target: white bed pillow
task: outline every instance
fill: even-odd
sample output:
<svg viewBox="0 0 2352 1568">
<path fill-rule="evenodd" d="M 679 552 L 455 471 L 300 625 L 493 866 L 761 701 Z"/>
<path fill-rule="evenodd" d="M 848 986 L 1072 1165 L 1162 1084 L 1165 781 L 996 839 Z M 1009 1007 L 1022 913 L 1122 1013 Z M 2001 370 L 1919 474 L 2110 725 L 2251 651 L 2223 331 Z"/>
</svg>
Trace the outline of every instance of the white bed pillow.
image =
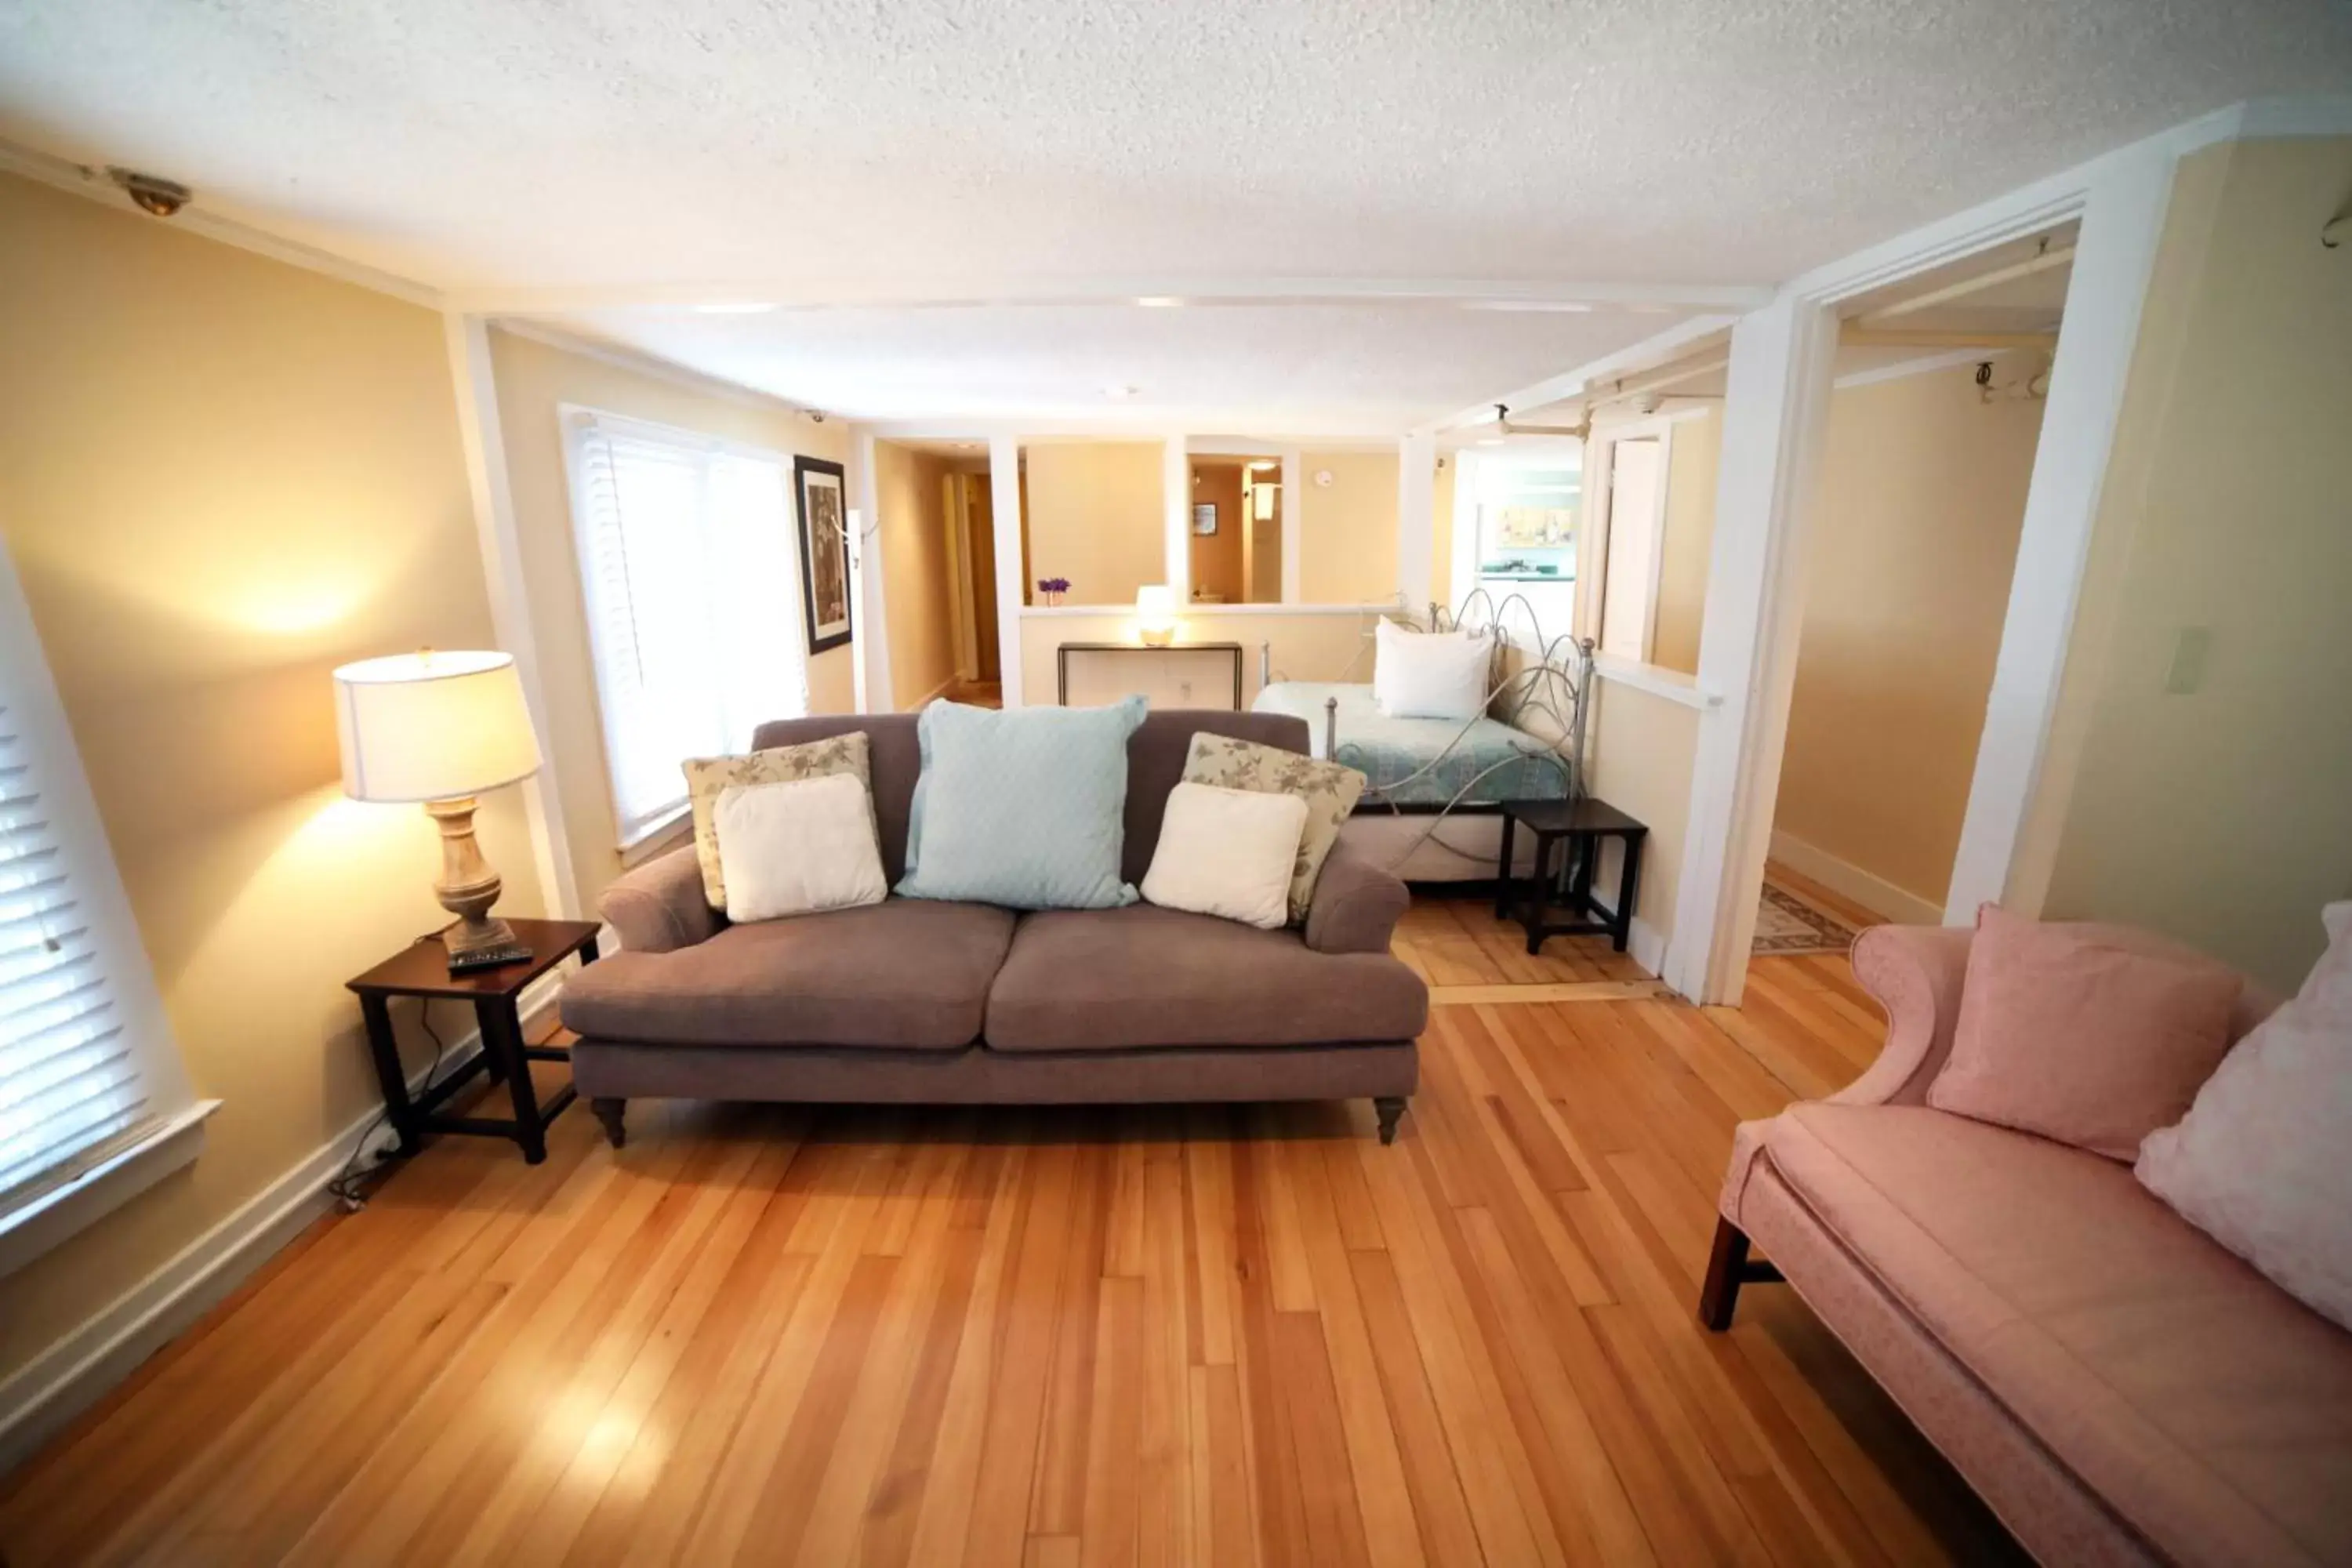
<svg viewBox="0 0 2352 1568">
<path fill-rule="evenodd" d="M 728 786 L 719 793 L 713 813 L 729 919 L 742 923 L 881 902 L 887 892 L 870 798 L 865 782 L 853 773 L 833 773 L 805 779 Z"/>
<path fill-rule="evenodd" d="M 1373 692 L 1374 701 L 1385 717 L 1469 721 L 1484 712 L 1492 645 L 1486 638 L 1465 632 L 1418 633 L 1384 618 L 1377 625 Z"/>
<path fill-rule="evenodd" d="M 2344 1200 L 2352 1187 L 2352 900 L 2330 905 L 2322 913 L 2331 943 L 2296 994 L 2234 1047 L 2199 1093 L 2182 1121 L 2147 1135 L 2134 1169 L 2139 1181 L 2181 1215 L 2311 1308 L 2352 1330 L 2352 1206 Z"/>
<path fill-rule="evenodd" d="M 1151 866 L 1139 887 L 1143 900 L 1163 907 L 1216 916 L 1269 930 L 1284 927 L 1288 918 L 1288 889 L 1308 814 L 1307 803 L 1300 795 L 1233 789 L 1196 783 L 1180 783 L 1171 791 Z"/>
</svg>

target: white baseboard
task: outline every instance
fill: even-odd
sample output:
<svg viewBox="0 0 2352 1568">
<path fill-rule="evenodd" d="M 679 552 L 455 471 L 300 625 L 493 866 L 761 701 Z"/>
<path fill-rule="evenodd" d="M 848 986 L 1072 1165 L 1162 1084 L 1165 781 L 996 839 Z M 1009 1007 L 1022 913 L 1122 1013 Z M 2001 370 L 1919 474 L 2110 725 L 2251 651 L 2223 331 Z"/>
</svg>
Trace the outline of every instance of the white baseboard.
<svg viewBox="0 0 2352 1568">
<path fill-rule="evenodd" d="M 1770 836 L 1770 857 L 1792 870 L 1890 921 L 1906 924 L 1941 925 L 1943 908 L 1809 843 L 1776 829 Z"/>
<path fill-rule="evenodd" d="M 933 701 L 943 697 L 963 679 L 960 674 L 953 674 L 931 690 L 902 708 L 902 711 L 918 712 Z"/>
<path fill-rule="evenodd" d="M 50 1438 L 132 1373 L 143 1362 L 226 1298 L 322 1213 L 331 1202 L 324 1186 L 339 1174 L 380 1108 L 371 1108 L 142 1280 L 0 1383 L 0 1475 L 6 1475 L 32 1456 Z M 552 1006 L 562 986 L 560 969 L 525 991 L 520 1010 L 527 1029 Z M 479 1053 L 478 1029 L 455 1037 L 442 1061 L 446 1069 L 461 1066 Z M 394 1141 L 388 1122 L 370 1133 L 362 1163 Z M 423 1089 L 429 1067 L 409 1081 L 412 1094 Z"/>
</svg>

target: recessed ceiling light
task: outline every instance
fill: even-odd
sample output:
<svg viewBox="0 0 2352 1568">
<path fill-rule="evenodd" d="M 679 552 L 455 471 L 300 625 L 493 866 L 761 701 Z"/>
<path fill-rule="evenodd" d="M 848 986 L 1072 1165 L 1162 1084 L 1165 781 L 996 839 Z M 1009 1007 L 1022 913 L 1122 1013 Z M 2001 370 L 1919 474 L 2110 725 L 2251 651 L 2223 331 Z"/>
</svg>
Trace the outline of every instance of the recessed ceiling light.
<svg viewBox="0 0 2352 1568">
<path fill-rule="evenodd" d="M 721 301 L 697 304 L 694 308 L 698 313 L 712 314 L 758 314 L 774 310 L 777 307 L 772 301 Z"/>
<path fill-rule="evenodd" d="M 1185 302 L 1181 298 L 1170 296 L 1145 296 L 1137 298 L 1135 303 L 1139 307 L 1160 309 L 1180 307 Z"/>
<path fill-rule="evenodd" d="M 1130 384 L 1115 384 L 1106 385 L 1103 390 L 1106 396 L 1117 400 L 1131 399 L 1139 394 L 1139 388 Z"/>
<path fill-rule="evenodd" d="M 1263 472 L 1272 469 L 1277 466 L 1273 459 L 1260 459 L 1250 462 L 1246 465 L 1250 471 L 1256 472 Z"/>
</svg>

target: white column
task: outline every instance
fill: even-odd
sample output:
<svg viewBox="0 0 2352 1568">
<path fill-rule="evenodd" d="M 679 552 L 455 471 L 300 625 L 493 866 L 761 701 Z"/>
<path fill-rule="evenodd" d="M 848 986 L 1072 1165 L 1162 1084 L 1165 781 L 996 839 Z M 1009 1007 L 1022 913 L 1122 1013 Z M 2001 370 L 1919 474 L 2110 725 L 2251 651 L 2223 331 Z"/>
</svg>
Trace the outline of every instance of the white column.
<svg viewBox="0 0 2352 1568">
<path fill-rule="evenodd" d="M 990 441 L 991 487 L 995 559 L 997 621 L 1003 705 L 1007 710 L 1023 707 L 1022 613 L 1024 598 L 1021 501 L 1019 478 L 1020 443 L 1016 437 L 999 436 Z"/>
<path fill-rule="evenodd" d="M 1805 528 L 1823 429 L 1838 329 L 1834 312 L 1813 302 L 1785 297 L 1741 320 L 1732 334 L 1717 510 L 1697 678 L 1701 688 L 1722 700 L 1700 720 L 1678 896 L 1662 978 L 1696 1002 L 1737 1005 L 1753 929 L 1786 730 L 1801 615 Z"/>
<path fill-rule="evenodd" d="M 1398 582 L 1407 613 L 1416 616 L 1425 613 L 1431 601 L 1433 534 L 1435 441 L 1432 433 L 1419 431 L 1401 438 L 1399 448 Z"/>
<path fill-rule="evenodd" d="M 1479 526 L 1484 461 L 1474 449 L 1465 447 L 1455 451 L 1451 545 L 1449 555 L 1452 605 L 1458 607 L 1476 585 L 1480 552 Z"/>
<path fill-rule="evenodd" d="M 2071 792 L 2085 725 L 2060 721 L 2062 683 L 2102 491 L 2175 172 L 2171 154 L 2146 148 L 2103 176 L 2088 189 L 2032 475 L 2005 620 L 1944 916 L 1946 924 L 1969 925 L 1982 901 L 2000 900 L 2023 913 L 2038 913 L 2047 890 L 2057 826 Z"/>
<path fill-rule="evenodd" d="M 1281 603 L 1293 605 L 1302 602 L 1302 542 L 1307 479 L 1303 452 L 1291 448 L 1282 453 L 1280 508 Z"/>
<path fill-rule="evenodd" d="M 513 656 L 529 711 L 545 751 L 554 753 L 541 662 L 526 588 L 487 326 L 483 317 L 445 314 L 445 338 L 455 388 L 461 445 L 467 473 L 495 637 L 500 649 Z M 534 860 L 548 915 L 577 919 L 582 909 L 557 784 L 551 769 L 543 769 L 521 784 Z"/>
<path fill-rule="evenodd" d="M 857 612 L 853 627 L 853 669 L 856 710 L 861 713 L 894 711 L 896 706 L 890 663 L 888 612 L 880 539 L 884 521 L 880 503 L 875 437 L 867 431 L 853 428 L 848 469 L 851 587 Z"/>
<path fill-rule="evenodd" d="M 1167 437 L 1163 448 L 1163 493 L 1165 508 L 1165 578 L 1180 605 L 1189 602 L 1191 587 L 1190 563 L 1190 521 L 1192 502 L 1191 466 L 1186 437 L 1180 434 Z"/>
</svg>

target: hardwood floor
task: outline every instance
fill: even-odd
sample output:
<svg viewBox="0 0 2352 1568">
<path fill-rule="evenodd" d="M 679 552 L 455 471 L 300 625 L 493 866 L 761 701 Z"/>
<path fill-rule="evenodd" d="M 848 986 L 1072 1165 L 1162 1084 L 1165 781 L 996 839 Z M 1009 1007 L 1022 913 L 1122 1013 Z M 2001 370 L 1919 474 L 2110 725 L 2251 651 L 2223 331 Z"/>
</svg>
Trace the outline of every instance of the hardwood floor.
<svg viewBox="0 0 2352 1568">
<path fill-rule="evenodd" d="M 499 1144 L 446 1139 L 389 1179 L 362 1215 L 328 1221 L 5 1485 L 0 1544 L 8 1563 L 855 1563 L 876 1564 L 1976 1563 L 2017 1555 L 1996 1523 L 1785 1287 L 1750 1287 L 1729 1335 L 1704 1333 L 1692 1313 L 1732 1124 L 1849 1079 L 1874 1051 L 1878 1016 L 1839 958 L 1765 960 L 1738 1014 L 1608 992 L 1641 977 L 1599 942 L 1554 942 L 1536 960 L 1479 905 L 1419 903 L 1399 947 L 1436 985 L 1478 992 L 1435 1009 L 1420 1090 L 1393 1148 L 1375 1142 L 1368 1104 L 974 1112 L 633 1105 L 630 1146 L 615 1156 L 583 1114 L 563 1117 L 538 1169 Z"/>
</svg>

